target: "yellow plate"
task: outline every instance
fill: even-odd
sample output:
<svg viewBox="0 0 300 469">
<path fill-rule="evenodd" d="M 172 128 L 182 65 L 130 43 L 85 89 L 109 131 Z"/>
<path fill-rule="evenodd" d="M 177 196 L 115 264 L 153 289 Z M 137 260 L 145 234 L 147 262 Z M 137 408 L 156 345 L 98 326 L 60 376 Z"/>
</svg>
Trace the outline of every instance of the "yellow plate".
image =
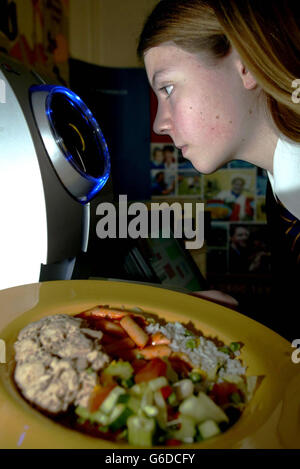
<svg viewBox="0 0 300 469">
<path fill-rule="evenodd" d="M 0 365 L 0 449 L 19 448 L 116 448 L 116 444 L 82 434 L 65 428 L 45 417 L 28 405 L 18 394 L 12 380 L 13 360 L 13 344 L 20 329 L 29 323 L 48 315 L 59 313 L 73 314 L 100 303 L 129 309 L 136 306 L 140 307 L 146 312 L 153 312 L 170 321 L 178 321 L 186 323 L 190 320 L 207 335 L 217 336 L 226 343 L 233 341 L 241 341 L 245 344 L 242 359 L 247 363 L 247 375 L 266 375 L 253 399 L 238 422 L 224 434 L 201 443 L 181 446 L 189 448 L 300 448 L 300 364 L 293 363 L 291 358 L 293 350 L 290 343 L 262 325 L 234 311 L 211 302 L 180 293 L 144 285 L 117 282 L 89 281 L 65 281 L 36 284 L 8 289 L 0 292 L 0 337 L 2 345 L 6 344 L 6 363 Z M 118 444 L 118 448 L 130 448 L 126 445 Z"/>
</svg>

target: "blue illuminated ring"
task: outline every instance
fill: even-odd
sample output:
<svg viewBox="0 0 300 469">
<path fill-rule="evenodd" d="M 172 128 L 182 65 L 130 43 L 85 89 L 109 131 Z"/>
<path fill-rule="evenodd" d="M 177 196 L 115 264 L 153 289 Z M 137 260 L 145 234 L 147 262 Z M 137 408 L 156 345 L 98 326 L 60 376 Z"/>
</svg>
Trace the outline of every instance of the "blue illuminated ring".
<svg viewBox="0 0 300 469">
<path fill-rule="evenodd" d="M 92 113 L 79 96 L 69 89 L 58 85 L 40 85 L 31 87 L 31 98 L 37 125 L 49 156 L 60 179 L 72 195 L 80 202 L 84 204 L 90 201 L 103 187 L 106 183 L 109 177 L 111 167 L 109 151 L 104 137 L 98 124 Z M 51 104 L 53 96 L 59 93 L 66 97 L 69 103 L 80 112 L 85 122 L 90 127 L 99 149 L 100 154 L 101 150 L 104 157 L 104 169 L 101 177 L 95 177 L 82 171 L 80 167 L 75 163 L 72 154 L 62 144 L 63 138 L 58 136 L 53 122 Z M 56 144 L 56 148 L 54 150 L 49 134 L 49 126 Z M 78 174 L 79 178 L 75 177 L 74 170 Z M 46 125 L 45 116 L 49 124 Z"/>
</svg>

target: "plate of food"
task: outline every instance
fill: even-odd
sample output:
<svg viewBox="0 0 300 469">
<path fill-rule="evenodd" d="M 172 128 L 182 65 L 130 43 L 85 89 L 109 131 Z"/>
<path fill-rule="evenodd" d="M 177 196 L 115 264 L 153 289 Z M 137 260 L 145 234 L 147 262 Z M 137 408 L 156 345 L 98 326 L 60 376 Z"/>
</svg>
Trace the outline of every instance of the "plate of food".
<svg viewBox="0 0 300 469">
<path fill-rule="evenodd" d="M 2 347 L 2 359 L 0 365 L 0 407 L 1 419 L 0 448 L 99 448 L 103 449 L 130 448 L 300 448 L 299 403 L 300 382 L 299 365 L 293 362 L 291 344 L 268 328 L 232 310 L 206 300 L 160 288 L 131 283 L 92 280 L 48 282 L 1 290 L 0 340 Z"/>
</svg>

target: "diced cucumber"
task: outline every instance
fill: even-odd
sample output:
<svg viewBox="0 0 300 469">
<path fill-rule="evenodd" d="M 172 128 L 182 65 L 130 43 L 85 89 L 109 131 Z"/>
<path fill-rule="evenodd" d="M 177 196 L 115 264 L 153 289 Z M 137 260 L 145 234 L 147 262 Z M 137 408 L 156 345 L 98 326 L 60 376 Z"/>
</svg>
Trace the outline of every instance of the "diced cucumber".
<svg viewBox="0 0 300 469">
<path fill-rule="evenodd" d="M 224 421 L 228 422 L 229 420 L 227 416 L 224 412 L 219 406 L 215 404 L 213 400 L 203 392 L 200 392 L 197 397 L 198 401 L 198 407 L 202 406 L 205 410 L 206 416 L 205 420 L 208 419 L 212 419 L 216 422 L 218 423 Z"/>
<path fill-rule="evenodd" d="M 126 388 L 130 388 L 135 384 L 133 376 L 131 376 L 131 377 L 125 380 L 126 379 L 122 379 L 121 381 L 121 385 Z"/>
<path fill-rule="evenodd" d="M 172 392 L 168 398 L 167 399 L 168 404 L 172 406 L 174 406 L 178 405 L 177 397 L 176 396 L 175 392 Z"/>
<path fill-rule="evenodd" d="M 166 403 L 160 391 L 155 391 L 154 394 L 154 398 L 155 404 L 158 409 L 158 413 L 156 419 L 158 424 L 160 428 L 165 429 L 167 421 L 167 408 Z"/>
<path fill-rule="evenodd" d="M 200 392 L 197 398 L 195 395 L 189 397 L 182 402 L 179 407 L 179 412 L 186 416 L 194 419 L 198 423 L 199 423 L 205 420 L 212 419 L 218 422 L 224 421 L 228 422 L 228 418 L 221 408 L 216 405 L 204 392 Z"/>
<path fill-rule="evenodd" d="M 198 401 L 196 396 L 192 395 L 182 401 L 179 407 L 179 412 L 183 415 L 193 418 L 198 422 L 199 422 L 202 415 L 201 408 L 199 412 L 198 403 Z"/>
<path fill-rule="evenodd" d="M 177 419 L 181 426 L 178 430 L 173 430 L 170 435 L 172 439 L 173 438 L 180 440 L 180 441 L 191 442 L 193 439 L 196 433 L 196 424 L 195 420 L 189 417 L 182 415 Z"/>
<path fill-rule="evenodd" d="M 90 412 L 87 408 L 81 407 L 80 406 L 75 409 L 75 413 L 79 416 L 82 421 L 88 421 L 92 423 L 98 423 L 102 425 L 107 425 L 109 421 L 109 417 L 99 410 L 95 412 Z"/>
<path fill-rule="evenodd" d="M 127 404 L 127 407 L 131 409 L 136 415 L 141 407 L 141 400 L 136 397 L 132 396 L 130 396 L 130 398 Z"/>
<path fill-rule="evenodd" d="M 242 377 L 238 375 L 226 374 L 225 373 L 222 377 L 222 379 L 228 382 L 233 383 L 239 385 L 243 385 L 244 382 Z"/>
<path fill-rule="evenodd" d="M 132 416 L 127 419 L 128 435 L 128 440 L 129 444 L 133 445 L 142 446 L 152 446 L 153 437 L 155 430 L 155 420 L 144 417 L 138 416 Z"/>
<path fill-rule="evenodd" d="M 142 395 L 147 387 L 147 383 L 145 382 L 140 383 L 136 384 L 130 388 L 130 394 L 132 394 L 138 396 L 142 396 Z"/>
<path fill-rule="evenodd" d="M 117 402 L 117 404 L 127 404 L 129 401 L 131 397 L 129 394 L 121 394 L 118 399 Z"/>
<path fill-rule="evenodd" d="M 80 418 L 84 420 L 88 420 L 90 416 L 91 413 L 90 412 L 87 408 L 81 406 L 77 406 L 79 407 L 76 407 L 75 412 Z"/>
<path fill-rule="evenodd" d="M 96 414 L 93 418 L 92 422 L 100 423 L 102 425 L 108 425 L 109 423 L 109 416 L 106 415 L 101 412 L 98 411 L 94 414 Z"/>
<path fill-rule="evenodd" d="M 100 411 L 106 414 L 110 414 L 117 402 L 121 394 L 125 394 L 126 392 L 122 387 L 118 386 L 115 386 L 110 393 L 102 403 L 100 407 Z"/>
<path fill-rule="evenodd" d="M 207 371 L 207 380 L 210 381 L 214 381 L 216 377 L 217 372 L 219 367 L 216 364 L 216 366 Z"/>
<path fill-rule="evenodd" d="M 161 408 L 166 409 L 166 403 L 160 391 L 155 391 L 154 394 L 154 400 L 157 407 Z"/>
<path fill-rule="evenodd" d="M 171 383 L 174 383 L 178 381 L 178 375 L 174 370 L 171 365 L 169 361 L 165 356 L 163 359 L 167 365 L 166 376 L 167 380 Z"/>
<path fill-rule="evenodd" d="M 125 404 L 117 404 L 112 411 L 109 417 L 109 423 L 112 424 L 123 412 L 126 408 Z"/>
<path fill-rule="evenodd" d="M 152 406 L 154 397 L 153 395 L 153 391 L 149 388 L 147 388 L 144 393 L 141 400 L 141 408 L 144 409 L 144 407 L 148 406 Z"/>
<path fill-rule="evenodd" d="M 194 389 L 194 385 L 191 379 L 183 379 L 174 384 L 174 388 L 176 395 L 177 398 L 181 401 L 187 398 L 192 395 L 193 395 Z"/>
<path fill-rule="evenodd" d="M 113 361 L 101 372 L 105 375 L 115 376 L 120 378 L 124 380 L 128 380 L 133 374 L 133 368 L 130 363 L 126 361 L 119 360 L 117 361 Z"/>
<path fill-rule="evenodd" d="M 149 381 L 148 380 L 148 385 L 152 391 L 156 391 L 161 388 L 168 385 L 169 384 L 166 378 L 167 377 L 162 376 Z"/>
<path fill-rule="evenodd" d="M 126 427 L 123 431 L 122 431 L 117 435 L 116 436 L 116 441 L 125 440 L 127 440 L 128 430 Z"/>
<path fill-rule="evenodd" d="M 159 413 L 158 408 L 152 405 L 148 405 L 143 408 L 144 413 L 149 417 L 156 417 L 158 414 Z"/>
<path fill-rule="evenodd" d="M 123 404 L 117 404 L 113 411 L 112 412 L 110 419 L 109 427 L 111 431 L 115 431 L 121 428 L 126 425 L 127 421 L 128 418 L 132 415 L 132 411 L 128 407 Z"/>
<path fill-rule="evenodd" d="M 214 420 L 207 420 L 198 425 L 198 430 L 203 440 L 213 437 L 221 433 L 221 431 L 217 424 Z"/>
</svg>

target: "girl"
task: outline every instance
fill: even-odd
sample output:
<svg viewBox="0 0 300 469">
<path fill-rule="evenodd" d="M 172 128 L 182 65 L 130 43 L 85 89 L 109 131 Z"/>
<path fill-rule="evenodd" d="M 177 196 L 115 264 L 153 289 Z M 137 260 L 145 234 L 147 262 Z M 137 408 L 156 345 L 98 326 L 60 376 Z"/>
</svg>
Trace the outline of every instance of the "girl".
<svg viewBox="0 0 300 469">
<path fill-rule="evenodd" d="M 289 0 L 275 0 L 271 2 L 256 0 L 161 0 L 150 15 L 139 39 L 138 54 L 144 61 L 149 81 L 158 99 L 158 108 L 154 126 L 155 133 L 169 135 L 175 144 L 200 172 L 209 174 L 233 159 L 244 160 L 268 171 L 269 181 L 267 203 L 273 259 L 274 290 L 271 297 L 273 303 L 264 320 L 269 326 L 291 339 L 299 336 L 299 313 L 294 311 L 294 307 L 300 282 L 300 56 L 300 3 Z"/>
</svg>

